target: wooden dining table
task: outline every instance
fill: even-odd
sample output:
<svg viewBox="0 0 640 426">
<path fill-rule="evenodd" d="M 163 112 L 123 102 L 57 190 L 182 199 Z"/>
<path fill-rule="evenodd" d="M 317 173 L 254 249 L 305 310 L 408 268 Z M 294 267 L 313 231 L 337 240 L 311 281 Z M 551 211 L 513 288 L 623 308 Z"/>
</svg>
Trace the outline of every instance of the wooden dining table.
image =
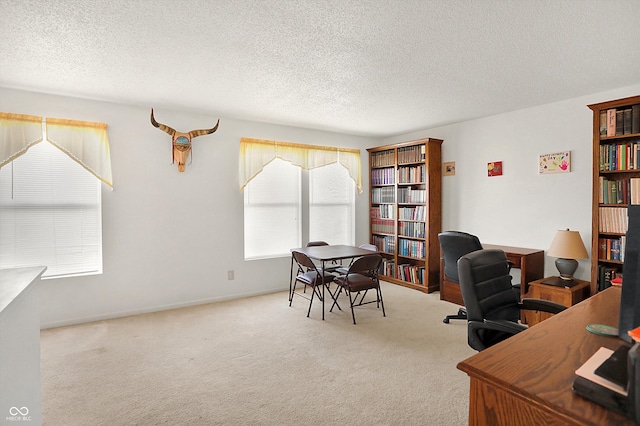
<svg viewBox="0 0 640 426">
<path fill-rule="evenodd" d="M 297 251 L 303 253 L 313 260 L 320 262 L 323 271 L 327 263 L 337 261 L 348 259 L 353 259 L 368 255 L 374 254 L 380 252 L 361 248 L 356 246 L 346 245 L 323 245 L 321 246 L 312 246 L 308 247 L 291 249 L 291 252 Z M 329 284 L 324 282 L 324 277 L 322 277 L 322 320 L 325 320 L 325 289 Z M 290 279 L 293 279 L 294 265 L 294 259 L 292 254 L 291 261 L 291 272 Z M 329 292 L 332 297 L 334 296 Z"/>
</svg>

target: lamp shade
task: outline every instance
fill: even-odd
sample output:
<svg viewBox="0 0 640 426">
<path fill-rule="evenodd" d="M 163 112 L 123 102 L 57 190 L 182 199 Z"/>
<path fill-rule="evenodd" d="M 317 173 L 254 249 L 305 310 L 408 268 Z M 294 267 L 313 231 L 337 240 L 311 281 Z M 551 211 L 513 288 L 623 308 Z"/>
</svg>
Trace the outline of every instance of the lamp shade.
<svg viewBox="0 0 640 426">
<path fill-rule="evenodd" d="M 578 231 L 572 231 L 568 230 L 558 230 L 547 252 L 547 255 L 553 257 L 569 259 L 581 259 L 588 258 L 588 254 L 584 244 Z"/>
</svg>

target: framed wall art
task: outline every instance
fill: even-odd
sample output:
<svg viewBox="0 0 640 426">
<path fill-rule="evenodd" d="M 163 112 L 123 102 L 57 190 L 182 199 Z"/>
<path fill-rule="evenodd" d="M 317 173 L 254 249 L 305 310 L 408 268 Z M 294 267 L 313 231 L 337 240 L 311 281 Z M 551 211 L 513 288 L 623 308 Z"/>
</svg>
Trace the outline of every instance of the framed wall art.
<svg viewBox="0 0 640 426">
<path fill-rule="evenodd" d="M 539 156 L 539 174 L 563 173 L 567 173 L 571 171 L 571 151 L 565 151 L 549 154 L 544 154 Z"/>
<path fill-rule="evenodd" d="M 502 161 L 497 161 L 495 162 L 489 162 L 487 168 L 488 166 L 488 175 L 489 177 L 496 176 L 501 176 L 503 173 L 503 166 Z"/>
</svg>

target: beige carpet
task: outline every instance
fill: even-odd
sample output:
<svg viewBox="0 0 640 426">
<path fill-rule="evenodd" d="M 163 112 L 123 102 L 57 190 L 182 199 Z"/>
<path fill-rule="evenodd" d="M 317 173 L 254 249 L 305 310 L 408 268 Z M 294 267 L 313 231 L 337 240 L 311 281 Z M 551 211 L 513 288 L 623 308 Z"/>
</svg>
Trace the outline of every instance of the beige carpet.
<svg viewBox="0 0 640 426">
<path fill-rule="evenodd" d="M 352 324 L 348 303 L 342 297 L 343 312 L 326 313 L 326 321 L 321 321 L 320 304 L 315 302 L 310 318 L 306 318 L 307 300 L 298 297 L 289 308 L 286 292 L 41 331 L 43 415 L 45 425 L 339 425 L 463 425 L 467 423 L 469 382 L 467 375 L 455 368 L 457 363 L 475 353 L 466 344 L 466 324 L 458 320 L 444 325 L 441 318 L 457 311 L 457 306 L 439 300 L 439 293 L 427 294 L 383 282 L 383 291 L 387 317 L 372 304 L 356 309 L 357 326 Z"/>
</svg>

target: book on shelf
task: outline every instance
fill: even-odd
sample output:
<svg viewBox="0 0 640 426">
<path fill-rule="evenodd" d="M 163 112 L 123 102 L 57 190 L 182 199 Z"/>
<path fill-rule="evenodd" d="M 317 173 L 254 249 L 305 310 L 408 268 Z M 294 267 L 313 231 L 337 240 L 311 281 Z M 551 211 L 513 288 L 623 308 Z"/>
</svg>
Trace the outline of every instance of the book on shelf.
<svg viewBox="0 0 640 426">
<path fill-rule="evenodd" d="M 619 276 L 622 276 L 622 272 L 620 271 L 618 267 L 611 266 L 599 265 L 598 268 L 598 277 L 597 290 L 600 291 L 612 286 L 612 280 Z"/>
<path fill-rule="evenodd" d="M 640 133 L 640 104 L 637 104 L 632 106 L 632 119 L 631 132 L 632 134 L 636 134 Z"/>
<path fill-rule="evenodd" d="M 617 135 L 616 134 L 616 110 L 614 109 L 611 109 L 607 110 L 607 135 L 608 137 Z"/>
<path fill-rule="evenodd" d="M 626 234 L 628 226 L 627 207 L 599 207 L 599 231 L 602 233 L 613 233 Z"/>
<path fill-rule="evenodd" d="M 624 111 L 622 110 L 616 110 L 616 130 L 615 134 L 616 136 L 620 136 L 624 134 Z"/>
<path fill-rule="evenodd" d="M 600 136 L 602 137 L 606 137 L 607 135 L 607 111 L 605 110 L 601 110 L 600 113 L 599 126 L 600 124 Z"/>
<path fill-rule="evenodd" d="M 625 108 L 623 111 L 623 133 L 624 135 L 631 134 L 632 132 L 632 109 L 630 108 Z"/>
</svg>

